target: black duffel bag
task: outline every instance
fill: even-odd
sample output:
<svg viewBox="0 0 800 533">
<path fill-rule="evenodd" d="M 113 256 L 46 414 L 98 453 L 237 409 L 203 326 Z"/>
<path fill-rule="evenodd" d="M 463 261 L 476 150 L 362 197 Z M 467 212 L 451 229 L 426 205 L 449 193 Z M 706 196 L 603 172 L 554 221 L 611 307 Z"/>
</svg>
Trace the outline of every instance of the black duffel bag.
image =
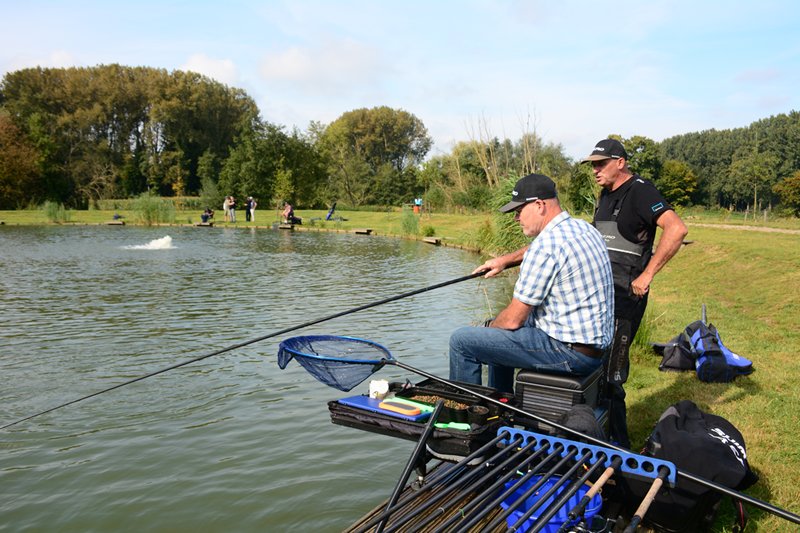
<svg viewBox="0 0 800 533">
<path fill-rule="evenodd" d="M 744 439 L 741 433 L 726 419 L 700 410 L 692 401 L 684 400 L 671 406 L 663 413 L 646 443 L 644 454 L 672 462 L 681 471 L 695 475 L 736 490 L 744 490 L 757 482 L 758 478 L 749 467 Z M 675 487 L 663 489 L 657 496 L 644 517 L 643 524 L 660 532 L 706 531 L 713 524 L 722 495 L 707 486 L 687 480 L 679 476 Z M 627 482 L 625 501 L 631 511 L 635 510 L 648 490 L 650 483 L 633 480 Z M 745 519 L 741 504 L 736 501 L 738 526 L 743 528 Z"/>
</svg>

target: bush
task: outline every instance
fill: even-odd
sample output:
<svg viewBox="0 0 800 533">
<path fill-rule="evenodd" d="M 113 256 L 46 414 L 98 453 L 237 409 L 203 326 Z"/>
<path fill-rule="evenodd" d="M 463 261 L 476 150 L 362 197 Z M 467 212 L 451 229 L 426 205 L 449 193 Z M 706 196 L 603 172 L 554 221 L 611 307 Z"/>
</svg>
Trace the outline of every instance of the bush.
<svg viewBox="0 0 800 533">
<path fill-rule="evenodd" d="M 422 235 L 425 237 L 433 237 L 435 234 L 435 229 L 433 226 L 427 225 L 422 227 Z"/>
<path fill-rule="evenodd" d="M 412 209 L 404 207 L 402 215 L 401 222 L 402 231 L 403 235 L 415 235 L 419 234 L 418 219 L 417 215 L 413 213 Z"/>
<path fill-rule="evenodd" d="M 143 193 L 133 202 L 133 210 L 136 215 L 137 221 L 149 225 L 161 223 L 171 223 L 175 221 L 176 212 L 174 203 L 171 200 L 151 195 L 147 193 Z"/>
<path fill-rule="evenodd" d="M 70 214 L 65 208 L 63 204 L 50 201 L 46 201 L 42 206 L 48 219 L 52 222 L 57 223 L 62 223 L 70 221 Z"/>
</svg>

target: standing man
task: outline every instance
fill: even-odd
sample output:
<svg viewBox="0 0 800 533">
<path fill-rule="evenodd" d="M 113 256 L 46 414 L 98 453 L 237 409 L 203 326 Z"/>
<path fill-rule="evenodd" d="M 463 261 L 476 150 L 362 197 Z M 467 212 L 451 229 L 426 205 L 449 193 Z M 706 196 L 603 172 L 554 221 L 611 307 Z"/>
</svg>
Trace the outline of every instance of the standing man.
<svg viewBox="0 0 800 533">
<path fill-rule="evenodd" d="M 511 201 L 499 210 L 504 213 L 513 212 L 525 235 L 534 238 L 529 246 L 486 262 L 473 272 L 487 271 L 485 277 L 492 277 L 506 268 L 521 265 L 512 300 L 487 327 L 463 327 L 455 331 L 450 338 L 450 379 L 468 383 L 481 384 L 482 364 L 489 367 L 489 386 L 505 392 L 513 392 L 515 368 L 537 369 L 548 372 L 588 376 L 601 366 L 603 353 L 613 340 L 613 278 L 606 248 L 600 233 L 585 221 L 573 218 L 561 209 L 553 180 L 541 174 L 532 174 L 519 179 L 513 191 Z"/>
<path fill-rule="evenodd" d="M 248 200 L 250 204 L 249 209 L 249 219 L 253 222 L 255 222 L 255 210 L 257 206 L 257 202 L 252 196 L 248 198 Z"/>
<path fill-rule="evenodd" d="M 607 385 L 611 439 L 626 448 L 631 448 L 627 428 L 624 384 L 629 374 L 629 347 L 638 330 L 646 307 L 650 285 L 654 277 L 679 249 L 688 231 L 684 223 L 652 183 L 631 172 L 627 164 L 628 156 L 622 144 L 614 139 L 605 139 L 598 142 L 591 154 L 581 161 L 590 162 L 596 181 L 602 188 L 593 223 L 602 234 L 607 246 L 614 277 L 614 296 L 616 326 L 612 351 L 608 362 Z M 654 253 L 653 246 L 657 227 L 663 230 Z"/>
</svg>

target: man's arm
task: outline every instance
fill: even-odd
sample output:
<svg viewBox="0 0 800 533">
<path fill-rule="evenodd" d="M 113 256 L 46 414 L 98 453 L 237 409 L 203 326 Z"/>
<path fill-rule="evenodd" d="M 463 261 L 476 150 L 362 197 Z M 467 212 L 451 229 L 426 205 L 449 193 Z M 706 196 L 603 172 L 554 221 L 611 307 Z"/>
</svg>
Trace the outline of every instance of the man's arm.
<svg viewBox="0 0 800 533">
<path fill-rule="evenodd" d="M 487 278 L 494 277 L 505 269 L 521 265 L 525 252 L 529 248 L 526 246 L 518 250 L 489 260 L 474 270 L 473 274 L 483 271 L 487 271 L 484 277 Z"/>
<path fill-rule="evenodd" d="M 491 323 L 489 327 L 512 330 L 516 330 L 523 326 L 533 307 L 513 298 L 507 307 L 503 309 Z"/>
<path fill-rule="evenodd" d="M 688 232 L 687 227 L 676 213 L 672 210 L 667 210 L 657 219 L 656 223 L 663 231 L 655 251 L 641 275 L 636 278 L 631 284 L 632 292 L 641 298 L 646 294 L 654 277 L 662 268 L 677 252 L 680 248 L 684 238 Z"/>
</svg>

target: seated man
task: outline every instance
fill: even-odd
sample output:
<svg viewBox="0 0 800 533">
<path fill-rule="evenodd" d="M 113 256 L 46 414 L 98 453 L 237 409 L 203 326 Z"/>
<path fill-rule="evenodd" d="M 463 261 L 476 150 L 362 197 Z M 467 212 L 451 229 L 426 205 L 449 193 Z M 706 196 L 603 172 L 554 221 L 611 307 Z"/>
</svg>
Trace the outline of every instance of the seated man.
<svg viewBox="0 0 800 533">
<path fill-rule="evenodd" d="M 614 315 L 613 279 L 606 246 L 599 232 L 587 222 L 573 218 L 560 207 L 554 182 L 548 177 L 540 174 L 531 174 L 520 179 L 514 188 L 511 201 L 499 210 L 505 213 L 513 211 L 525 235 L 534 238 L 530 245 L 514 252 L 487 261 L 473 272 L 486 271 L 485 277 L 492 277 L 506 268 L 521 265 L 512 300 L 487 327 L 464 327 L 455 331 L 450 338 L 450 379 L 480 385 L 482 364 L 489 366 L 489 386 L 504 392 L 513 392 L 514 368 L 521 368 L 586 376 L 601 366 L 603 353 L 613 339 Z"/>
<path fill-rule="evenodd" d="M 284 223 L 293 223 L 294 213 L 293 207 L 287 202 L 284 202 L 284 208 L 282 214 L 283 219 Z"/>
</svg>

